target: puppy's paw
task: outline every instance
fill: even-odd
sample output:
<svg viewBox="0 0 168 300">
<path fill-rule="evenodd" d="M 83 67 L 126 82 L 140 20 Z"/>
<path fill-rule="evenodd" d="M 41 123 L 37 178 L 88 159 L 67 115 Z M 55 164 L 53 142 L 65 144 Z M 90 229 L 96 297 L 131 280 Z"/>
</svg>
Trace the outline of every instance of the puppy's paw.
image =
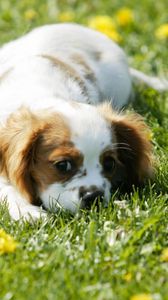
<svg viewBox="0 0 168 300">
<path fill-rule="evenodd" d="M 16 190 L 13 186 L 9 185 L 4 185 L 4 187 L 1 187 L 0 192 L 0 202 L 4 201 L 7 205 L 8 209 L 10 215 L 13 220 L 18 220 L 22 219 L 30 222 L 34 221 L 38 219 L 43 219 L 47 218 L 47 213 L 40 207 L 31 204 L 23 197 Z"/>
<path fill-rule="evenodd" d="M 16 220 L 23 219 L 21 220 L 27 221 L 31 223 L 37 220 L 45 220 L 47 219 L 47 215 L 46 211 L 44 211 L 41 207 L 37 207 L 32 205 L 26 205 L 26 206 L 19 209 L 18 214 L 12 215 L 10 212 L 11 217 Z"/>
</svg>

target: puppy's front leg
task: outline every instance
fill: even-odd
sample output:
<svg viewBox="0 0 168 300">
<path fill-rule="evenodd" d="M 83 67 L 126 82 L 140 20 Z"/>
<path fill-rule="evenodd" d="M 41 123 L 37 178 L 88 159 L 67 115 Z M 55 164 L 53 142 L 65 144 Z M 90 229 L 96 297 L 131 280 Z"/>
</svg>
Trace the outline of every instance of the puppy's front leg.
<svg viewBox="0 0 168 300">
<path fill-rule="evenodd" d="M 4 200 L 6 202 L 8 207 L 9 213 L 12 219 L 17 220 L 22 219 L 30 221 L 46 217 L 46 212 L 40 207 L 35 206 L 27 202 L 27 200 L 20 195 L 15 188 L 11 185 L 6 183 L 0 182 L 0 202 L 1 204 Z"/>
</svg>

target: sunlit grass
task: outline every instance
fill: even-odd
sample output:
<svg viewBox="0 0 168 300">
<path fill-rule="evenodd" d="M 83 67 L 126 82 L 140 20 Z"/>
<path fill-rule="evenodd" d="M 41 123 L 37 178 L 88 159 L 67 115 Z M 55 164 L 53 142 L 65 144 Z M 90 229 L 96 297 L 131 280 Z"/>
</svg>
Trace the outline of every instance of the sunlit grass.
<svg viewBox="0 0 168 300">
<path fill-rule="evenodd" d="M 47 222 L 39 221 L 32 224 L 11 221 L 4 205 L 0 209 L 0 226 L 5 232 L 1 230 L 0 246 L 3 250 L 0 256 L 0 300 L 7 300 L 33 300 L 82 299 L 105 300 L 167 300 L 168 290 L 168 227 L 167 223 L 168 211 L 168 93 L 160 94 L 144 86 L 145 87 L 136 87 L 136 100 L 130 107 L 143 115 L 152 130 L 152 137 L 156 159 L 156 176 L 154 181 L 147 183 L 145 187 L 138 190 L 134 190 L 131 195 L 120 195 L 122 202 L 118 201 L 119 194 L 114 195 L 108 208 L 101 208 L 98 214 L 94 209 L 89 214 L 84 212 L 74 218 L 67 213 L 61 211 L 58 216 L 50 215 Z M 128 54 L 131 65 L 148 73 L 168 75 L 168 60 L 167 27 L 162 27 L 167 24 L 167 4 L 166 0 L 155 2 L 148 0 L 95 1 L 69 0 L 58 1 L 52 0 L 25 0 L 21 1 L 13 0 L 0 0 L 0 44 L 23 34 L 32 28 L 46 23 L 63 22 L 76 22 L 87 25 L 99 17 L 99 21 L 96 26 L 99 31 L 104 26 L 104 33 L 114 32 L 120 37 L 118 41 Z M 11 241 L 18 244 L 12 251 L 7 251 L 4 245 L 11 246 Z M 10 234 L 11 239 L 7 239 L 6 233 Z M 111 34 L 110 38 L 115 38 Z"/>
</svg>

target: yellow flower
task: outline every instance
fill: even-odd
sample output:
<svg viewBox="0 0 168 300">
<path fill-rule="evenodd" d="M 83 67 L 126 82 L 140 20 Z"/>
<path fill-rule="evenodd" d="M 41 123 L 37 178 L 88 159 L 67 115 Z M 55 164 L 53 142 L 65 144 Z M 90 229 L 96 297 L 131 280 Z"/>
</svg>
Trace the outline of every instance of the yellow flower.
<svg viewBox="0 0 168 300">
<path fill-rule="evenodd" d="M 100 30 L 101 31 L 107 29 L 112 30 L 116 30 L 116 27 L 114 23 L 110 17 L 105 15 L 97 15 L 99 16 L 92 17 L 89 22 L 88 26 L 94 29 Z"/>
<path fill-rule="evenodd" d="M 104 31 L 100 31 L 109 37 L 110 38 L 117 42 L 120 42 L 122 39 L 118 32 L 114 30 L 110 30 L 106 29 Z"/>
<path fill-rule="evenodd" d="M 137 294 L 131 297 L 130 300 L 153 300 L 153 297 L 149 294 L 143 293 L 141 294 Z"/>
<path fill-rule="evenodd" d="M 147 132 L 146 130 L 146 136 L 147 140 L 152 141 L 153 139 L 153 135 L 154 137 L 153 133 L 153 131 L 152 133 L 149 129 Z"/>
<path fill-rule="evenodd" d="M 130 282 L 132 278 L 132 274 L 131 273 L 127 273 L 124 275 L 124 279 L 126 282 Z"/>
<path fill-rule="evenodd" d="M 30 21 L 34 20 L 37 16 L 37 12 L 36 11 L 32 9 L 27 9 L 29 10 L 26 10 L 24 14 L 24 18 L 29 21 Z"/>
<path fill-rule="evenodd" d="M 168 23 L 166 23 L 162 25 L 155 31 L 155 34 L 157 38 L 162 40 L 167 39 L 168 39 Z"/>
<path fill-rule="evenodd" d="M 12 237 L 8 234 L 2 229 L 0 229 L 0 255 L 5 254 L 3 253 L 7 253 L 14 252 L 17 246 L 17 243 L 14 241 L 13 237 Z"/>
<path fill-rule="evenodd" d="M 163 261 L 168 262 L 168 248 L 164 248 L 166 249 L 163 249 L 161 256 L 161 261 Z"/>
<path fill-rule="evenodd" d="M 117 21 L 120 26 L 126 26 L 132 23 L 133 23 L 134 19 L 134 15 L 132 11 L 133 10 L 131 10 L 127 8 L 123 8 L 121 9 L 117 12 L 116 17 Z"/>
<path fill-rule="evenodd" d="M 88 26 L 93 29 L 97 30 L 101 32 L 117 42 L 121 41 L 121 37 L 117 31 L 116 32 L 116 27 L 113 21 L 109 16 L 104 15 L 101 15 L 91 18 L 89 22 L 88 21 Z"/>
<path fill-rule="evenodd" d="M 62 22 L 72 22 L 74 20 L 75 16 L 75 14 L 71 11 L 67 11 L 60 13 L 58 17 L 59 21 Z"/>
</svg>

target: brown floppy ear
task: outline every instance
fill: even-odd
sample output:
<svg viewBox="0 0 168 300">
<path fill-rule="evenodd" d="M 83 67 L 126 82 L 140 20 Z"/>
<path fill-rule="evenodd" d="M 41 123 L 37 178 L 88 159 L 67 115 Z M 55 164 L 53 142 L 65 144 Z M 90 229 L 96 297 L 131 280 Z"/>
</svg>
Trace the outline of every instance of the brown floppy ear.
<svg viewBox="0 0 168 300">
<path fill-rule="evenodd" d="M 129 189 L 133 185 L 141 185 L 145 179 L 152 177 L 153 173 L 153 160 L 152 145 L 150 139 L 151 134 L 149 129 L 140 115 L 134 113 L 126 114 L 118 114 L 112 111 L 111 106 L 106 104 L 101 107 L 101 110 L 106 118 L 106 119 L 110 121 L 112 127 L 112 131 L 115 137 L 116 141 L 117 156 L 121 164 L 116 175 L 119 182 L 124 185 L 124 188 Z"/>
<path fill-rule="evenodd" d="M 0 154 L 0 174 L 6 177 L 21 193 L 21 194 L 25 196 L 30 203 L 38 204 L 37 195 L 35 186 L 32 176 L 31 178 L 30 168 L 33 163 L 34 158 L 39 139 L 40 139 L 41 133 L 44 129 L 44 122 L 38 120 L 36 116 L 29 110 L 25 108 L 21 108 L 15 113 L 10 115 L 4 127 L 0 129 L 0 143 L 1 147 Z"/>
</svg>

